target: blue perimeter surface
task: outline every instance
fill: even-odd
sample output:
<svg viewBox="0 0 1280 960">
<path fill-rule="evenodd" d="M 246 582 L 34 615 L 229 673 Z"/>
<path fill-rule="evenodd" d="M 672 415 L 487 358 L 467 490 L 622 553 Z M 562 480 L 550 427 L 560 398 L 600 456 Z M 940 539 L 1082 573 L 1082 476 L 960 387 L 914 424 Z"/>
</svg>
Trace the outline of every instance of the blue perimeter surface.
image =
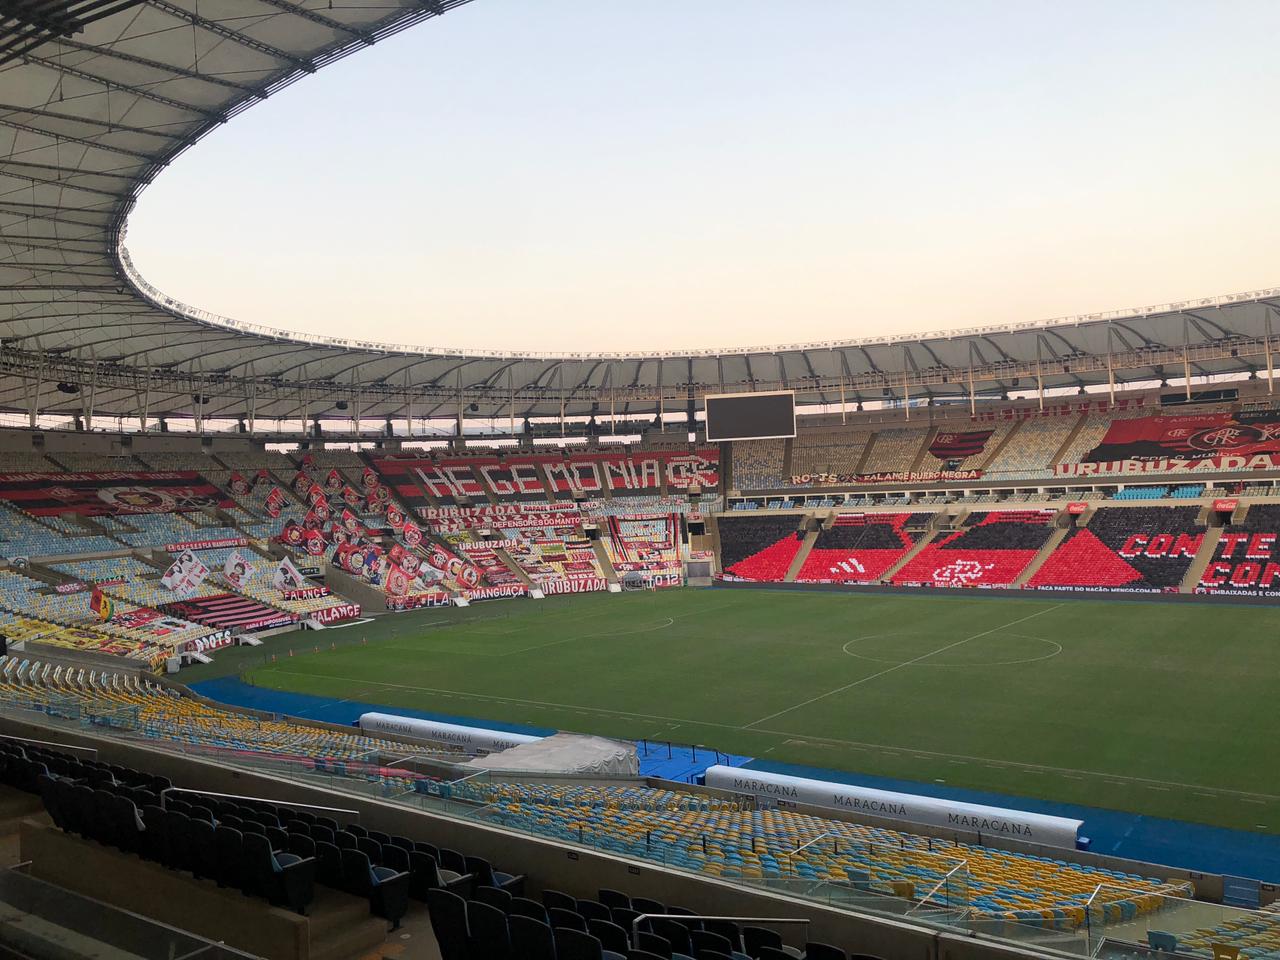
<svg viewBox="0 0 1280 960">
<path fill-rule="evenodd" d="M 1280 836 L 1228 829 L 1113 810 L 898 779 L 721 754 L 702 748 L 674 747 L 670 758 L 665 745 L 639 745 L 642 775 L 686 783 L 716 763 L 821 780 L 1023 810 L 1082 820 L 1081 834 L 1092 839 L 1091 852 L 1210 873 L 1250 877 L 1269 882 L 1280 881 Z M 350 726 L 365 712 L 385 712 L 423 719 L 477 726 L 476 718 L 272 690 L 248 684 L 233 676 L 194 683 L 190 687 L 204 697 L 238 706 Z M 487 728 L 545 737 L 557 732 L 553 729 L 485 720 Z"/>
<path fill-rule="evenodd" d="M 420 719 L 474 726 L 484 725 L 488 729 L 545 737 L 558 732 L 549 728 L 487 720 L 351 700 L 340 700 L 299 693 L 273 690 L 248 684 L 235 677 L 224 677 L 190 684 L 192 690 L 207 698 L 236 706 L 343 725 L 353 725 L 363 713 L 374 712 L 388 713 Z M 711 765 L 743 766 L 751 758 L 718 753 L 709 749 L 666 744 L 637 742 L 641 775 L 681 782 L 691 782 Z"/>
</svg>

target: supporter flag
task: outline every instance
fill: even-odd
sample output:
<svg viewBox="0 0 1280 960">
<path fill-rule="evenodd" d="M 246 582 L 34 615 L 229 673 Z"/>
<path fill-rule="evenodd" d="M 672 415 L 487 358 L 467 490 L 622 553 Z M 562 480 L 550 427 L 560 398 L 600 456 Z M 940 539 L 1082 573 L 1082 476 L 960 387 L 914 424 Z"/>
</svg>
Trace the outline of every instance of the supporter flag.
<svg viewBox="0 0 1280 960">
<path fill-rule="evenodd" d="M 181 552 L 162 577 L 161 582 L 167 589 L 179 593 L 190 593 L 201 585 L 210 571 L 190 549 Z"/>
<path fill-rule="evenodd" d="M 267 515 L 272 518 L 279 518 L 286 502 L 286 496 L 279 487 L 273 486 L 266 498 L 264 504 L 264 509 Z"/>
<path fill-rule="evenodd" d="M 232 471 L 229 483 L 231 491 L 237 496 L 240 497 L 247 495 L 250 489 L 249 484 L 245 477 L 237 471 Z"/>
<path fill-rule="evenodd" d="M 415 547 L 422 543 L 422 535 L 421 530 L 415 521 L 406 519 L 400 531 L 406 545 L 410 547 Z"/>
<path fill-rule="evenodd" d="M 346 530 L 340 523 L 332 523 L 326 532 L 327 539 L 332 543 L 340 545 L 348 543 L 353 539 L 353 535 Z"/>
<path fill-rule="evenodd" d="M 309 530 L 320 530 L 324 525 L 327 518 L 323 516 L 317 509 L 313 508 L 304 515 L 303 524 L 304 529 Z"/>
<path fill-rule="evenodd" d="M 361 525 L 357 516 L 348 509 L 343 509 L 340 518 L 341 523 L 349 532 L 358 533 L 361 529 Z"/>
<path fill-rule="evenodd" d="M 385 503 L 390 501 L 390 493 L 389 489 L 383 486 L 378 486 L 372 489 L 373 500 Z"/>
<path fill-rule="evenodd" d="M 259 482 L 271 482 L 271 477 L 269 471 L 265 468 L 260 468 L 255 475 L 254 484 L 255 488 Z"/>
<path fill-rule="evenodd" d="M 303 456 L 301 460 L 302 465 L 305 469 L 310 470 L 314 469 L 316 465 L 314 457 L 312 454 L 308 453 Z"/>
<path fill-rule="evenodd" d="M 312 481 L 305 471 L 299 470 L 295 475 L 292 481 L 292 486 L 295 492 L 300 496 L 304 496 L 310 489 L 312 485 Z"/>
<path fill-rule="evenodd" d="M 352 507 L 357 507 L 360 503 L 362 498 L 358 491 L 350 485 L 345 485 L 342 489 L 342 498 L 345 503 Z"/>
<path fill-rule="evenodd" d="M 364 512 L 370 514 L 378 515 L 383 513 L 387 507 L 386 502 L 371 497 L 365 499 L 364 506 Z"/>
<path fill-rule="evenodd" d="M 929 453 L 940 461 L 961 460 L 981 453 L 994 430 L 954 432 L 939 432 L 930 444 Z"/>
<path fill-rule="evenodd" d="M 371 490 L 379 486 L 379 481 L 377 473 L 370 467 L 366 466 L 363 470 L 361 476 L 362 484 L 366 490 Z"/>
<path fill-rule="evenodd" d="M 344 484 L 343 478 L 336 468 L 330 470 L 324 481 L 324 486 L 325 490 L 335 493 L 343 489 Z"/>
<path fill-rule="evenodd" d="M 359 547 L 353 544 L 344 544 L 339 546 L 334 555 L 334 563 L 340 568 L 355 575 L 363 575 L 365 564 L 365 554 Z"/>
<path fill-rule="evenodd" d="M 447 551 L 435 544 L 431 544 L 428 550 L 427 563 L 434 568 L 442 571 L 446 570 L 451 558 Z"/>
<path fill-rule="evenodd" d="M 307 554 L 314 556 L 320 556 L 324 554 L 327 546 L 323 533 L 319 529 L 303 530 L 303 547 Z"/>
<path fill-rule="evenodd" d="M 469 565 L 464 565 L 456 576 L 457 581 L 468 589 L 472 589 L 478 586 L 480 581 L 480 571 L 475 566 Z"/>
<path fill-rule="evenodd" d="M 313 512 L 323 520 L 328 520 L 330 517 L 330 508 L 327 500 L 322 494 L 317 498 L 311 499 L 311 512 Z"/>
<path fill-rule="evenodd" d="M 114 613 L 114 603 L 112 598 L 102 592 L 96 585 L 91 592 L 90 601 L 90 609 L 97 616 L 99 620 L 105 622 L 110 620 Z"/>
<path fill-rule="evenodd" d="M 246 582 L 252 578 L 255 572 L 253 565 L 238 551 L 233 551 L 226 559 L 222 572 L 225 579 L 236 589 L 242 588 Z"/>
<path fill-rule="evenodd" d="M 280 539 L 286 543 L 293 545 L 297 545 L 301 543 L 302 539 L 302 527 L 294 521 L 289 521 L 284 526 L 281 532 Z"/>
<path fill-rule="evenodd" d="M 273 575 L 273 587 L 282 592 L 303 589 L 307 585 L 304 578 L 294 565 L 290 558 L 285 557 L 277 567 Z"/>
<path fill-rule="evenodd" d="M 407 595 L 410 589 L 411 579 L 405 570 L 391 561 L 387 569 L 385 583 L 385 592 L 390 596 L 399 597 Z"/>
<path fill-rule="evenodd" d="M 393 530 L 398 531 L 403 527 L 405 518 L 403 513 L 399 507 L 393 503 L 388 503 L 386 510 L 386 520 Z"/>
</svg>

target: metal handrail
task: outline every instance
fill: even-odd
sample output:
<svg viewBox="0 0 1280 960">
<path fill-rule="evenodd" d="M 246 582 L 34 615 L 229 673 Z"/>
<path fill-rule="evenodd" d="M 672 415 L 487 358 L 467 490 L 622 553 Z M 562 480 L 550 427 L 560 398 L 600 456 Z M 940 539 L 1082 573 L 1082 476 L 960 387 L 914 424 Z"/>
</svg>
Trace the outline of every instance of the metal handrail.
<svg viewBox="0 0 1280 960">
<path fill-rule="evenodd" d="M 920 902 L 907 911 L 906 915 L 910 915 L 925 905 L 925 904 L 942 886 L 948 882 L 952 875 L 963 867 L 967 868 L 968 864 L 968 860 L 962 860 L 946 874 L 921 898 Z"/>
<path fill-rule="evenodd" d="M 21 743 L 26 743 L 35 744 L 43 746 L 54 746 L 63 749 L 73 750 L 91 753 L 95 756 L 98 754 L 97 748 L 87 747 L 52 741 L 39 740 L 33 738 L 10 735 L 0 735 L 0 739 L 17 741 Z"/>
<path fill-rule="evenodd" d="M 646 914 L 642 913 L 632 921 L 631 939 L 633 946 L 638 947 L 639 924 L 644 920 L 655 919 L 670 919 L 679 922 L 686 922 L 691 920 L 712 921 L 747 922 L 758 924 L 783 925 L 796 924 L 809 925 L 811 921 L 806 918 L 781 918 L 703 915 L 685 914 Z"/>
<path fill-rule="evenodd" d="M 279 806 L 296 807 L 352 815 L 359 821 L 360 811 L 355 809 L 337 808 L 307 803 L 278 800 L 268 798 L 215 792 L 188 788 L 168 787 L 160 792 L 160 805 L 162 809 L 166 809 L 165 799 L 168 793 L 189 793 L 204 796 L 228 799 L 237 799 L 269 803 Z"/>
</svg>

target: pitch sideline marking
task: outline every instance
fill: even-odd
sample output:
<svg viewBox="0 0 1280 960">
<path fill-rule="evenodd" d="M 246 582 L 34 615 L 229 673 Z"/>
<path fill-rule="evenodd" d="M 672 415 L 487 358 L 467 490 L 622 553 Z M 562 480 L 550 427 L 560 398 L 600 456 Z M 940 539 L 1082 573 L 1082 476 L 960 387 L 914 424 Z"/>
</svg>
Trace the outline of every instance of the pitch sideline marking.
<svg viewBox="0 0 1280 960">
<path fill-rule="evenodd" d="M 792 706 L 768 715 L 746 725 L 746 728 L 750 728 L 826 698 L 844 692 L 857 686 L 956 647 L 1061 608 L 1065 602 L 1061 602 L 1053 606 L 1010 622 L 958 640 L 939 648 L 857 680 L 826 693 L 815 696 Z"/>
<path fill-rule="evenodd" d="M 766 734 L 786 738 L 802 737 L 807 740 L 871 750 L 891 755 L 895 751 L 907 754 L 946 759 L 959 759 L 988 765 L 990 769 L 1016 768 L 1030 772 L 1048 772 L 1065 778 L 1071 774 L 1103 779 L 1120 786 L 1128 784 L 1157 785 L 1245 798 L 1260 798 L 1264 801 L 1280 801 L 1280 795 L 1221 788 L 1175 781 L 1166 781 L 1074 768 L 1065 768 L 1048 765 L 942 752 L 902 746 L 896 746 L 761 728 L 750 728 L 703 720 L 695 720 L 533 700 L 378 681 L 363 681 L 362 686 L 375 686 L 452 696 L 467 699 L 546 707 L 598 714 L 619 718 L 635 718 L 704 727 L 711 727 L 738 732 Z M 269 672 L 312 679 L 341 681 L 342 677 L 273 668 L 266 668 Z"/>
<path fill-rule="evenodd" d="M 947 663 L 925 664 L 925 666 L 947 668 L 968 668 L 979 667 L 984 668 L 1028 664 L 1051 659 L 1062 653 L 1064 649 L 1060 643 L 1043 638 L 1019 634 L 1009 634 L 1020 639 L 1031 640 L 1046 644 L 1055 648 L 1052 652 L 1038 657 L 982 663 Z M 868 635 L 850 640 L 841 646 L 841 651 L 852 658 L 880 664 L 894 664 L 899 662 L 858 654 L 848 649 L 853 645 L 867 639 L 894 636 L 911 635 L 902 633 L 885 633 Z"/>
</svg>

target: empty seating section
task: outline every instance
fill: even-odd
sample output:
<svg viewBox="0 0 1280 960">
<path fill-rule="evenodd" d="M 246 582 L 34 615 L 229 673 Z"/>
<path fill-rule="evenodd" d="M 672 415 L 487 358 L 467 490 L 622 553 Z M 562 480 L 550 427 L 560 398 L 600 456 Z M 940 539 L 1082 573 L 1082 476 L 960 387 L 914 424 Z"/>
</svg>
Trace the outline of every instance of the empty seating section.
<svg viewBox="0 0 1280 960">
<path fill-rule="evenodd" d="M 35 558 L 117 550 L 121 549 L 121 544 L 107 536 L 96 534 L 66 518 L 48 517 L 44 523 L 0 500 L 0 554 L 6 558 L 25 557 Z"/>
<path fill-rule="evenodd" d="M 1086 526 L 1074 528 L 1027 582 L 1029 586 L 1046 589 L 1091 589 L 1142 592 L 1177 591 L 1203 541 L 1206 529 L 1195 522 L 1201 508 L 1189 507 L 1101 507 L 1095 511 Z"/>
<path fill-rule="evenodd" d="M 783 580 L 800 547 L 804 536 L 798 530 L 801 517 L 797 514 L 737 518 L 723 515 L 719 521 L 722 572 L 726 575 L 745 580 L 770 582 Z"/>
<path fill-rule="evenodd" d="M 39 795 L 55 827 L 218 885 L 305 915 L 319 884 L 369 901 L 370 914 L 390 921 L 393 931 L 408 910 L 410 898 L 424 900 L 447 888 L 483 895 L 484 889 L 510 899 L 523 893 L 524 877 L 501 872 L 484 859 L 401 836 L 393 836 L 347 820 L 323 816 L 301 805 L 223 794 L 208 794 L 174 785 L 170 779 L 28 742 L 0 742 L 0 784 Z"/>
<path fill-rule="evenodd" d="M 1263 596 L 1280 595 L 1280 508 L 1278 504 L 1256 504 L 1249 507 L 1241 522 L 1228 524 L 1224 529 L 1208 564 L 1200 576 L 1197 592 Z"/>
<path fill-rule="evenodd" d="M 168 513 L 164 514 L 137 514 L 118 519 L 113 528 L 113 535 L 126 544 L 137 547 L 166 545 L 205 539 L 194 525 L 181 514 Z"/>
<path fill-rule="evenodd" d="M 785 439 L 766 440 L 734 441 L 733 446 L 733 483 L 736 488 L 746 490 L 783 487 L 788 478 L 784 476 Z"/>
<path fill-rule="evenodd" d="M 638 571 L 657 573 L 674 573 L 680 570 L 680 524 L 678 515 L 668 513 L 664 514 L 647 514 L 633 517 L 611 516 L 606 518 L 604 526 L 606 535 L 603 539 L 611 564 L 617 572 Z"/>
<path fill-rule="evenodd" d="M 424 752 L 422 748 L 363 735 L 346 728 L 245 714 L 205 702 L 140 678 L 85 669 L 55 668 L 12 655 L 0 658 L 0 698 L 30 704 L 51 703 L 62 705 L 77 700 L 98 709 L 106 705 L 137 715 L 130 728 L 146 737 L 188 751 L 200 748 L 224 752 L 253 754 L 275 759 L 304 762 L 306 769 L 320 769 L 336 775 L 357 777 L 404 788 L 420 777 L 404 770 L 384 767 L 380 762 Z M 466 756 L 455 746 L 433 743 L 430 753 Z"/>
<path fill-rule="evenodd" d="M 904 472 L 910 470 L 929 432 L 927 428 L 897 428 L 878 430 L 872 439 L 870 449 L 859 472 L 866 474 L 889 472 Z"/>
<path fill-rule="evenodd" d="M 88 453 L 56 452 L 46 452 L 46 458 L 57 464 L 56 473 L 62 470 L 73 473 L 94 472 L 130 472 L 144 470 L 145 466 L 133 456 L 106 456 L 98 454 Z"/>
<path fill-rule="evenodd" d="M 839 514 L 818 535 L 796 578 L 803 582 L 875 582 L 904 556 L 925 532 L 933 514 L 883 513 Z"/>
<path fill-rule="evenodd" d="M 850 475 L 856 473 L 860 459 L 872 433 L 866 430 L 843 430 L 815 432 L 798 434 L 793 440 L 791 472 L 792 476 L 808 476 L 819 474 Z"/>
<path fill-rule="evenodd" d="M 604 575 L 590 541 L 577 531 L 576 526 L 565 525 L 536 528 L 502 529 L 502 538 L 514 541 L 514 545 L 507 547 L 507 553 L 535 584 L 561 580 L 603 579 Z"/>
<path fill-rule="evenodd" d="M 110 620 L 102 621 L 90 608 L 91 590 L 82 588 L 69 592 L 62 592 L 46 583 L 12 572 L 0 571 L 0 604 L 14 612 L 68 627 L 42 639 L 47 642 L 79 649 L 121 654 L 153 664 L 183 649 L 187 643 L 211 634 L 210 628 L 177 617 L 163 616 L 145 599 L 138 599 L 129 588 L 134 581 L 120 582 L 119 570 L 132 568 L 116 566 L 117 560 L 82 561 L 72 566 L 84 571 L 80 578 L 91 582 L 100 578 L 108 583 L 102 592 L 122 599 L 116 603 Z"/>
<path fill-rule="evenodd" d="M 1051 477 L 1055 454 L 1065 442 L 1078 421 L 1079 416 L 1048 416 L 1028 419 L 1022 422 L 1014 439 L 984 466 L 984 473 L 994 479 L 1035 479 Z"/>
<path fill-rule="evenodd" d="M 729 879 L 796 878 L 814 885 L 819 896 L 823 882 L 919 899 L 957 866 L 966 874 L 947 904 L 991 917 L 1027 921 L 1049 928 L 1071 929 L 1084 922 L 1084 905 L 1102 883 L 1103 903 L 1123 902 L 1134 914 L 1153 907 L 1155 891 L 1185 894 L 1189 886 L 1049 858 L 963 844 L 780 809 L 748 809 L 733 801 L 687 791 L 635 786 L 506 782 L 473 779 L 447 784 L 452 801 L 472 803 L 481 819 L 569 843 L 582 843 L 617 854 L 662 861 L 669 866 Z M 224 756 L 256 757 L 266 762 L 297 764 L 339 786 L 355 779 L 374 783 L 387 794 L 443 792 L 442 782 L 384 764 L 413 752 L 407 745 L 365 737 L 338 728 L 248 716 L 191 698 L 138 678 L 51 666 L 10 656 L 0 659 L 0 700 L 62 716 L 77 700 L 86 709 L 120 714 L 119 726 L 143 732 L 156 746 L 185 752 L 213 750 Z M 475 863 L 479 885 L 500 886 L 517 893 L 519 880 Z M 45 761 L 46 770 L 20 765 L 26 783 L 43 774 L 57 775 L 59 764 Z M 244 822 L 245 814 L 212 806 L 216 820 L 219 811 Z M 184 795 L 178 798 L 193 808 L 206 805 L 201 799 Z M 281 816 L 274 825 L 295 832 Z"/>
<path fill-rule="evenodd" d="M 965 517 L 962 528 L 954 532 L 942 532 L 898 570 L 891 580 L 897 584 L 917 584 L 942 587 L 1006 587 L 1012 585 L 1052 534 L 1051 524 L 1057 511 L 1045 510 L 974 512 Z"/>
<path fill-rule="evenodd" d="M 944 423 L 939 425 L 933 438 L 926 449 L 918 467 L 918 471 L 934 471 L 946 469 L 963 470 L 983 469 L 986 463 L 1015 425 L 1013 421 L 1001 421 L 987 424 L 964 421 L 958 424 Z"/>
</svg>

